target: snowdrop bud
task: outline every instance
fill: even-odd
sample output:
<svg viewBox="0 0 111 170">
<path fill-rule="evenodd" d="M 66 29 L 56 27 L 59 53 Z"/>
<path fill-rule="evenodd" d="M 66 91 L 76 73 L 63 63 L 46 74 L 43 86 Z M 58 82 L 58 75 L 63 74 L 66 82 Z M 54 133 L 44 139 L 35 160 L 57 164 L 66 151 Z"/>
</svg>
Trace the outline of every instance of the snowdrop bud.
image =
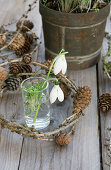
<svg viewBox="0 0 111 170">
<path fill-rule="evenodd" d="M 50 95 L 50 100 L 51 104 L 55 102 L 57 98 L 58 98 L 58 99 L 61 103 L 64 99 L 64 94 L 62 90 L 59 85 L 55 85 L 52 89 Z"/>
<path fill-rule="evenodd" d="M 67 70 L 67 63 L 65 57 L 65 55 L 61 54 L 57 59 L 55 62 L 54 67 L 54 74 L 56 75 L 61 72 L 63 73 L 61 74 L 65 74 Z"/>
</svg>

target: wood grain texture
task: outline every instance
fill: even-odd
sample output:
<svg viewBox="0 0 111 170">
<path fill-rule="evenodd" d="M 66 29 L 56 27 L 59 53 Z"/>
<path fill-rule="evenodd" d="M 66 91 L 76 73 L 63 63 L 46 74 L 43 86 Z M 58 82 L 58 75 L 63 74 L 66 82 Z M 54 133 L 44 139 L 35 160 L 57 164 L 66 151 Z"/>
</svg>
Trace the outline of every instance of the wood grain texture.
<svg viewBox="0 0 111 170">
<path fill-rule="evenodd" d="M 18 168 L 20 156 L 22 144 L 22 137 L 9 131 L 5 129 L 0 131 L 0 169 L 3 170 L 17 170 Z M 15 22 L 19 17 L 24 10 L 24 6 L 23 3 L 18 0 L 11 0 L 7 1 L 1 0 L 0 3 L 0 25 L 4 23 L 5 24 L 12 21 Z M 19 107 L 21 106 L 16 104 L 19 103 L 20 99 L 19 94 L 17 98 L 17 94 L 15 95 L 9 94 L 5 94 L 3 98 L 1 99 L 0 100 L 0 113 L 2 114 L 6 113 L 6 115 L 4 115 L 10 119 L 14 119 L 13 118 L 19 119 L 19 114 L 22 110 L 22 107 Z"/>
<path fill-rule="evenodd" d="M 77 72 L 71 71 L 69 73 L 70 78 L 75 81 L 77 85 L 83 86 L 84 85 L 88 85 L 92 90 L 93 95 L 92 99 L 92 103 L 91 103 L 89 108 L 85 111 L 86 115 L 86 116 L 81 119 L 76 128 L 76 131 L 74 136 L 72 136 L 72 140 L 70 144 L 66 147 L 61 148 L 54 143 L 48 142 L 37 141 L 32 139 L 26 138 L 25 138 L 24 142 L 23 147 L 20 164 L 20 170 L 25 170 L 23 169 L 31 170 L 29 169 L 36 170 L 57 170 L 55 169 L 62 170 L 100 170 L 100 158 L 99 149 L 98 118 L 97 107 L 97 103 L 96 72 L 96 67 L 92 67 L 91 69 L 86 70 Z M 63 112 L 67 109 L 61 110 L 57 109 L 58 107 L 57 105 L 56 108 L 56 112 L 59 112 L 59 119 L 63 119 L 63 116 L 60 116 L 67 113 Z M 52 121 L 56 123 L 58 118 L 54 119 L 54 117 Z M 66 106 L 66 103 L 61 104 Z"/>
<path fill-rule="evenodd" d="M 22 150 L 23 138 L 19 135 L 11 132 L 5 129 L 4 130 L 0 130 L 0 169 L 3 170 L 18 170 L 21 151 Z M 1 100 L 0 98 L 0 114 L 4 114 L 5 112 L 5 116 L 9 119 L 15 119 L 16 121 L 20 120 L 18 121 L 22 120 L 23 114 L 23 107 L 21 93 L 20 91 L 16 93 L 13 93 L 5 94 Z M 23 13 L 27 8 L 28 4 L 23 3 L 23 1 L 17 0 L 0 0 L 0 25 L 2 24 L 6 24 L 10 22 L 16 22 Z M 39 26 L 39 29 L 36 29 L 37 34 L 40 38 L 41 33 L 41 29 Z M 33 20 L 33 14 L 31 14 L 30 19 Z M 40 17 L 38 17 L 38 20 L 40 20 Z M 34 57 L 37 58 L 37 56 Z"/>
<path fill-rule="evenodd" d="M 85 115 L 76 126 L 76 131 L 74 136 L 72 136 L 72 140 L 70 144 L 66 147 L 61 147 L 57 146 L 54 142 L 46 142 L 34 140 L 27 137 L 24 141 L 22 137 L 7 130 L 0 130 L 0 170 L 100 170 L 100 151 L 98 121 L 97 98 L 97 77 L 96 66 L 89 69 L 81 71 L 69 71 L 68 74 L 71 79 L 76 82 L 76 85 L 82 86 L 87 85 L 91 88 L 92 92 L 92 101 L 88 109 L 85 110 Z M 6 113 L 6 117 L 10 119 L 14 119 L 19 120 L 23 115 L 23 108 L 21 95 L 20 91 L 16 94 L 5 94 L 3 98 L 0 101 L 0 113 Z M 8 2 L 5 0 L 0 0 L 0 18 L 0 23 L 7 23 L 10 21 L 18 19 L 23 10 L 27 9 L 27 5 L 33 0 L 28 0 L 23 4 L 23 0 L 8 0 Z M 50 128 L 55 127 L 67 116 L 71 113 L 71 99 L 67 99 L 67 101 L 65 101 L 61 104 L 56 103 L 56 104 L 52 106 L 52 119 Z M 42 43 L 39 49 L 39 54 L 38 61 L 44 61 L 44 45 L 42 28 L 41 17 L 38 8 L 38 3 L 36 7 L 29 17 L 35 24 L 34 29 L 38 35 L 42 39 Z M 106 115 L 101 113 L 102 150 L 103 152 L 102 156 L 103 164 L 103 169 L 108 170 L 109 167 L 105 165 L 106 159 L 108 159 L 106 155 L 107 151 L 105 147 L 104 148 L 105 137 L 109 136 L 106 130 L 107 127 L 111 126 L 111 114 L 109 113 Z M 110 92 L 110 88 L 111 82 L 103 75 L 102 70 L 101 64 L 100 62 L 98 71 L 99 73 L 99 93 L 101 94 L 104 92 Z M 110 22 L 108 20 L 107 31 L 111 28 Z M 105 52 L 106 46 L 104 44 L 103 52 Z M 106 44 L 106 41 L 103 42 Z"/>
<path fill-rule="evenodd" d="M 111 111 L 107 112 L 109 113 L 104 113 L 100 112 L 101 129 L 101 133 L 102 147 L 102 156 L 103 166 L 103 170 L 110 170 L 111 168 L 111 167 L 107 166 L 106 163 L 108 163 L 110 161 L 110 157 L 106 154 L 108 154 L 108 147 L 104 147 L 106 146 L 103 144 L 108 144 L 109 142 L 104 139 L 106 138 L 110 138 L 111 140 L 111 135 L 109 131 L 107 129 L 109 126 L 111 129 Z M 109 80 L 107 76 L 103 73 L 102 62 L 100 61 L 98 68 L 99 85 L 99 95 L 102 95 L 104 93 L 111 93 L 111 80 Z M 102 56 L 103 56 L 107 53 L 107 49 L 108 45 L 107 46 L 107 41 L 104 37 L 104 40 L 102 52 Z M 110 32 L 111 35 L 111 22 L 108 17 L 107 23 L 106 32 Z"/>
</svg>

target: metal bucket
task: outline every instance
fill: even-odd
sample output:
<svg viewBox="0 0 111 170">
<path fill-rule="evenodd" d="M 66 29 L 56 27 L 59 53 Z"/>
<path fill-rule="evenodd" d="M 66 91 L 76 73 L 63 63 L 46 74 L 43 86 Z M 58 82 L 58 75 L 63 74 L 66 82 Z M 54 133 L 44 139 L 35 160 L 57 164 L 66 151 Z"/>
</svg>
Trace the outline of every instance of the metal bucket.
<svg viewBox="0 0 111 170">
<path fill-rule="evenodd" d="M 60 51 L 63 48 L 70 53 L 67 56 L 68 68 L 74 70 L 87 68 L 95 64 L 99 61 L 102 44 L 105 30 L 107 16 L 109 15 L 110 9 L 110 5 L 108 5 L 102 9 L 98 12 L 80 13 L 76 14 L 59 12 L 46 7 L 40 2 L 40 12 L 42 16 L 43 26 L 44 35 L 45 41 L 46 59 L 51 59 L 55 57 Z"/>
</svg>

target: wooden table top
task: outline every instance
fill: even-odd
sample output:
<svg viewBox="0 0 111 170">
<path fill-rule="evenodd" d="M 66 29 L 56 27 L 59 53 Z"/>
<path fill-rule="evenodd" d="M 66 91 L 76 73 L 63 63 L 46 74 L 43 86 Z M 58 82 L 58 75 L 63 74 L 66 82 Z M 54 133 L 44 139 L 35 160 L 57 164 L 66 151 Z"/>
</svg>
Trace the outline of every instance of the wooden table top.
<svg viewBox="0 0 111 170">
<path fill-rule="evenodd" d="M 59 147 L 53 142 L 45 142 L 32 139 L 28 138 L 29 137 L 24 138 L 17 134 L 13 133 L 6 129 L 0 129 L 0 170 L 110 170 L 111 167 L 105 164 L 110 161 L 110 157 L 107 156 L 108 151 L 107 147 L 103 144 L 109 144 L 105 139 L 110 137 L 110 133 L 107 129 L 109 126 L 111 129 L 111 113 L 104 114 L 99 111 L 97 106 L 98 96 L 104 93 L 109 92 L 110 94 L 111 86 L 111 81 L 103 73 L 101 60 L 98 65 L 85 70 L 79 71 L 68 71 L 68 76 L 75 82 L 77 86 L 82 86 L 86 85 L 90 87 L 92 91 L 92 101 L 89 107 L 85 111 L 85 115 L 79 122 L 76 126 L 76 130 L 71 142 L 68 146 L 64 147 Z M 7 23 L 11 21 L 16 21 L 27 7 L 27 5 L 33 0 L 28 0 L 25 3 L 21 0 L 0 0 L 0 24 Z M 21 105 L 21 93 L 15 94 L 17 93 L 12 94 L 10 93 L 4 95 L 2 99 L 0 99 L 0 113 L 5 113 L 7 117 L 12 118 L 19 118 L 20 113 L 24 111 Z M 31 14 L 29 18 L 34 22 L 35 26 L 35 30 L 40 38 L 42 35 L 42 26 L 41 19 L 37 4 L 37 6 Z M 44 59 L 44 46 L 43 41 L 39 49 L 38 59 L 41 60 L 42 55 L 42 62 Z M 103 56 L 107 50 L 107 41 L 108 40 L 104 39 L 102 54 Z M 111 33 L 111 22 L 108 17 L 106 31 Z"/>
</svg>

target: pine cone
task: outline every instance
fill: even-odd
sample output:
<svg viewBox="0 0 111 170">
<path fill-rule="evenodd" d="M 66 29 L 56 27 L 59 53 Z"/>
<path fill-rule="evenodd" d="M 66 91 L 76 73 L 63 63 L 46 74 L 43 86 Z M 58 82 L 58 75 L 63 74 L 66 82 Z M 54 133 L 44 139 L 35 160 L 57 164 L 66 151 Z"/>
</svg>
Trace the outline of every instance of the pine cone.
<svg viewBox="0 0 111 170">
<path fill-rule="evenodd" d="M 102 112 L 106 112 L 110 110 L 111 108 L 111 94 L 105 93 L 107 94 L 102 94 L 104 95 L 100 96 L 99 101 L 99 108 L 100 108 Z"/>
<path fill-rule="evenodd" d="M 1 34 L 0 37 L 0 45 L 4 45 L 4 43 L 5 43 L 7 39 L 5 34 Z"/>
<path fill-rule="evenodd" d="M 25 33 L 24 36 L 26 41 L 29 41 L 30 44 L 34 43 L 33 42 L 33 35 L 28 33 Z"/>
<path fill-rule="evenodd" d="M 6 80 L 8 74 L 5 68 L 1 67 L 0 68 L 0 81 L 2 81 Z"/>
<path fill-rule="evenodd" d="M 27 20 L 25 20 L 21 29 L 21 31 L 25 32 L 30 31 L 27 29 L 28 27 L 30 30 L 33 29 L 34 25 L 31 21 Z M 18 29 L 20 29 L 20 28 L 22 21 L 17 22 L 16 27 L 18 31 Z M 24 26 L 25 26 L 25 27 Z M 27 27 L 27 28 L 26 28 Z"/>
<path fill-rule="evenodd" d="M 19 50 L 20 49 L 24 46 L 25 42 L 25 38 L 23 34 L 19 33 L 18 35 L 14 40 L 8 47 L 10 50 Z"/>
<path fill-rule="evenodd" d="M 22 71 L 24 73 L 32 73 L 32 69 L 30 65 L 24 64 L 21 65 Z"/>
<path fill-rule="evenodd" d="M 78 88 L 76 93 L 74 97 L 74 102 L 73 103 L 75 110 L 76 113 L 80 113 L 78 112 L 82 111 L 87 108 L 90 102 L 91 102 L 91 98 L 92 94 L 90 88 L 86 86 L 82 87 L 80 87 Z"/>
<path fill-rule="evenodd" d="M 21 49 L 16 50 L 16 52 L 15 52 L 17 56 L 21 56 L 25 54 L 24 49 L 25 48 L 21 48 Z"/>
<path fill-rule="evenodd" d="M 18 89 L 20 85 L 21 81 L 21 78 L 11 77 L 9 77 L 9 78 L 5 80 L 5 84 L 4 87 L 8 89 L 6 90 L 13 91 L 14 91 Z"/>
<path fill-rule="evenodd" d="M 2 81 L 0 81 L 0 92 L 2 89 Z"/>
<path fill-rule="evenodd" d="M 50 67 L 52 62 L 53 61 L 48 59 L 45 63 L 42 64 L 45 64 L 49 69 Z"/>
<path fill-rule="evenodd" d="M 25 41 L 25 43 L 23 47 L 17 50 L 16 51 L 16 55 L 20 56 L 24 54 L 29 52 L 31 47 L 31 43 L 30 45 L 29 41 Z"/>
<path fill-rule="evenodd" d="M 56 143 L 61 146 L 64 146 L 69 144 L 71 140 L 71 139 L 69 135 L 66 134 L 68 133 L 64 133 L 57 135 L 55 138 Z"/>
<path fill-rule="evenodd" d="M 67 98 L 71 93 L 71 91 L 69 87 L 64 83 L 60 83 L 60 85 L 59 83 L 60 87 L 62 90 L 64 94 L 64 97 Z"/>
<path fill-rule="evenodd" d="M 1 26 L 0 27 L 0 34 L 2 34 L 6 32 L 6 31 L 3 25 Z"/>
<path fill-rule="evenodd" d="M 21 73 L 21 67 L 19 63 L 15 62 L 16 63 L 11 63 L 9 67 L 10 73 L 13 74 L 17 74 Z"/>
<path fill-rule="evenodd" d="M 98 5 L 100 9 L 106 6 L 108 4 L 105 2 L 100 2 L 99 5 Z"/>
<path fill-rule="evenodd" d="M 32 73 L 32 69 L 30 65 L 26 64 L 22 64 L 21 66 L 22 70 L 22 73 Z M 23 75 L 22 78 L 23 81 L 25 79 L 30 76 Z"/>
<path fill-rule="evenodd" d="M 32 58 L 30 54 L 26 54 L 22 57 L 22 61 L 26 64 L 30 64 L 32 60 Z"/>
</svg>

